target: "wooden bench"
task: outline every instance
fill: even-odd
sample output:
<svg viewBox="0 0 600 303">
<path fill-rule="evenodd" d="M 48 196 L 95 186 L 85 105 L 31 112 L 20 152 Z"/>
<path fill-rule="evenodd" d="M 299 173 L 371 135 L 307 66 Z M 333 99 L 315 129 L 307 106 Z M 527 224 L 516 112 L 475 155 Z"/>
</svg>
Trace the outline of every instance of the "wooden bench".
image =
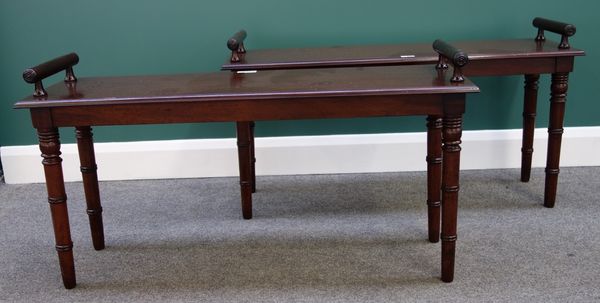
<svg viewBox="0 0 600 303">
<path fill-rule="evenodd" d="M 339 118 L 415 115 L 433 116 L 442 118 L 440 148 L 443 152 L 442 225 L 442 242 L 441 279 L 446 282 L 453 281 L 459 175 L 460 144 L 466 93 L 478 92 L 478 88 L 469 81 L 451 82 L 452 76 L 444 71 L 421 66 L 403 67 L 378 67 L 314 70 L 278 70 L 244 74 L 221 72 L 202 74 L 118 77 L 96 77 L 76 79 L 72 68 L 80 59 L 74 54 L 69 54 L 25 71 L 24 79 L 36 86 L 34 95 L 17 102 L 15 108 L 29 110 L 34 127 L 38 134 L 59 261 L 63 281 L 65 288 L 74 288 L 76 283 L 66 196 L 62 170 L 59 134 L 59 127 L 75 127 L 88 213 L 94 248 L 99 251 L 105 247 L 101 207 L 91 127 L 99 125 L 117 125 L 235 121 L 237 125 L 242 200 L 245 207 L 251 207 L 252 177 L 249 164 L 251 160 L 250 121 L 267 120 Z M 41 82 L 44 78 L 65 69 L 67 73 L 64 83 L 58 83 L 45 90 Z"/>
<path fill-rule="evenodd" d="M 551 74 L 552 83 L 551 87 L 549 131 L 544 198 L 544 206 L 550 208 L 555 206 L 559 169 L 561 142 L 569 72 L 573 71 L 574 57 L 585 55 L 584 51 L 571 48 L 568 38 L 575 34 L 577 28 L 573 25 L 536 17 L 532 23 L 538 30 L 536 37 L 525 39 L 451 42 L 453 46 L 468 54 L 469 64 L 461 67 L 459 72 L 467 76 L 491 76 L 524 75 L 525 79 L 521 173 L 521 182 L 528 182 L 530 178 L 538 89 L 539 74 Z M 250 50 L 243 45 L 247 33 L 242 30 L 228 40 L 227 45 L 232 52 L 229 60 L 222 66 L 223 70 L 233 71 L 291 69 L 330 68 L 366 66 L 386 66 L 436 64 L 441 66 L 449 62 L 434 51 L 429 43 L 355 46 L 342 46 L 315 48 L 272 49 Z M 441 137 L 441 121 L 439 116 L 428 116 L 427 120 L 428 140 L 427 157 L 429 182 L 427 203 L 429 211 L 429 241 L 434 242 L 439 241 L 439 212 L 440 198 L 439 185 L 442 156 L 437 143 Z M 545 39 L 545 31 L 550 31 L 561 35 L 561 41 L 557 43 Z M 253 151 L 254 134 L 252 130 L 249 136 Z M 254 173 L 255 158 L 248 164 Z M 243 216 L 248 219 L 252 217 L 251 213 Z"/>
</svg>

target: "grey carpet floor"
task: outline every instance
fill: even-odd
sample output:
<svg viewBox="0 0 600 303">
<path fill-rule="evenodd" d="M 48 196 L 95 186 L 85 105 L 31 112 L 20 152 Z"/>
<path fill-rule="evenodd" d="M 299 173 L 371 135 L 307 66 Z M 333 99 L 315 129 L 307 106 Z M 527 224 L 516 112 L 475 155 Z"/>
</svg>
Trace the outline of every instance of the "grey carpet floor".
<svg viewBox="0 0 600 303">
<path fill-rule="evenodd" d="M 447 285 L 439 280 L 440 245 L 426 241 L 425 173 L 401 173 L 259 177 L 254 209 L 255 218 L 246 222 L 241 219 L 237 178 L 101 182 L 106 240 L 106 250 L 94 251 L 91 244 L 81 183 L 67 183 L 78 287 L 65 291 L 61 282 L 44 185 L 0 185 L 0 301 L 5 302 L 573 302 L 600 302 L 600 204 L 597 192 L 600 187 L 600 167 L 582 168 L 565 168 L 561 171 L 557 206 L 553 209 L 542 208 L 543 170 L 535 169 L 530 183 L 518 182 L 518 170 L 463 171 L 461 177 L 455 281 Z"/>
</svg>

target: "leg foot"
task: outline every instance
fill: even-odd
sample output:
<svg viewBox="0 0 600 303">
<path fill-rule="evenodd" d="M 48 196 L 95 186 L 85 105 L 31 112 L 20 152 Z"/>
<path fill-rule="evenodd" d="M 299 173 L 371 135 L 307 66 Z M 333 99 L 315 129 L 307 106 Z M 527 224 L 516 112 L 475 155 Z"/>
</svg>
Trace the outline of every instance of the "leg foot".
<svg viewBox="0 0 600 303">
<path fill-rule="evenodd" d="M 250 139 L 250 122 L 237 122 L 236 126 L 237 128 L 237 141 L 239 162 L 241 194 L 242 214 L 244 219 L 252 219 L 252 179 L 250 162 L 251 164 Z"/>
<path fill-rule="evenodd" d="M 82 174 L 85 195 L 89 220 L 93 245 L 96 250 L 101 250 L 105 248 L 103 227 L 102 210 L 99 191 L 97 172 L 93 142 L 93 137 L 90 126 L 76 127 L 76 135 Z"/>
<path fill-rule="evenodd" d="M 563 131 L 563 125 L 565 108 L 568 85 L 568 73 L 552 73 L 550 108 L 550 118 L 548 131 L 549 135 L 548 142 L 548 151 L 546 169 L 545 191 L 544 198 L 544 206 L 550 208 L 555 206 L 559 169 L 561 143 Z"/>
<path fill-rule="evenodd" d="M 255 126 L 255 122 L 250 122 L 250 128 L 249 137 L 251 157 L 250 166 L 251 164 L 251 175 L 252 189 L 252 193 L 256 193 L 256 172 L 255 167 L 256 167 L 255 146 L 255 138 L 254 134 Z"/>
<path fill-rule="evenodd" d="M 521 182 L 528 182 L 530 179 L 533 148 L 537 99 L 538 85 L 539 75 L 534 74 L 532 75 L 525 75 L 525 88 L 523 118 L 523 130 L 522 145 Z"/>
<path fill-rule="evenodd" d="M 442 160 L 442 118 L 435 116 L 428 116 L 427 121 L 427 180 L 427 194 L 428 216 L 428 238 L 431 243 L 435 243 L 439 242 L 440 228 L 441 184 Z"/>
<path fill-rule="evenodd" d="M 72 249 L 73 245 L 71 237 L 67 205 L 67 198 L 65 190 L 60 147 L 59 133 L 57 128 L 49 128 L 47 129 L 38 129 L 39 146 L 42 153 L 45 176 L 48 195 L 48 200 L 50 207 L 57 251 L 62 278 L 65 288 L 69 289 L 76 286 L 76 280 Z"/>
<path fill-rule="evenodd" d="M 457 234 L 457 207 L 459 187 L 459 173 L 461 144 L 462 122 L 462 115 L 448 115 L 443 118 L 443 162 L 442 185 L 442 227 L 441 238 L 442 242 L 441 267 L 441 279 L 445 282 L 452 282 L 454 277 L 455 253 Z"/>
</svg>

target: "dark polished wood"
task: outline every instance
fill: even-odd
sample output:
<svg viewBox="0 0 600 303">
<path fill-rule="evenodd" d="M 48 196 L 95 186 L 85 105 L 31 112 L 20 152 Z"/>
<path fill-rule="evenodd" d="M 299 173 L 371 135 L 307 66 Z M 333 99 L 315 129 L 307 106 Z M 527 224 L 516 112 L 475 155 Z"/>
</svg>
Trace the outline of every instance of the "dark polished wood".
<svg viewBox="0 0 600 303">
<path fill-rule="evenodd" d="M 442 40 L 438 39 L 433 42 L 433 48 L 439 55 L 438 63 L 436 66 L 437 69 L 443 69 L 447 68 L 446 62 L 451 62 L 453 66 L 453 76 L 451 79 L 452 82 L 460 82 L 464 81 L 462 69 L 468 62 L 468 55 L 464 52 L 458 49 L 454 46 Z"/>
<path fill-rule="evenodd" d="M 62 166 L 62 162 L 58 129 L 52 126 L 48 116 L 32 117 L 37 120 L 38 128 L 39 147 L 42 153 L 45 176 L 52 221 L 55 237 L 55 247 L 58 255 L 62 278 L 65 288 L 70 289 L 76 286 L 76 282 L 73 255 L 72 251 L 73 245 L 71 237 L 67 205 L 67 198 L 65 190 Z"/>
<path fill-rule="evenodd" d="M 457 237 L 457 216 L 459 184 L 460 148 L 462 129 L 462 115 L 453 107 L 447 108 L 453 112 L 446 113 L 443 119 L 443 133 L 442 137 L 443 143 L 443 163 L 442 186 L 442 229 L 440 237 L 442 241 L 441 263 L 442 281 L 447 282 L 452 282 L 454 278 L 454 271 L 455 249 Z"/>
<path fill-rule="evenodd" d="M 250 163 L 251 171 L 252 193 L 256 193 L 256 167 L 255 146 L 255 135 L 254 137 L 255 129 L 255 122 L 251 121 L 249 125 L 250 125 L 249 139 L 250 147 L 251 158 Z"/>
<path fill-rule="evenodd" d="M 328 116 L 343 117 L 364 114 L 394 115 L 394 110 L 387 113 L 380 107 L 369 107 L 357 111 L 350 106 L 340 106 L 335 113 L 321 113 L 307 105 L 315 100 L 328 100 L 327 104 L 344 104 L 334 97 L 344 97 L 349 103 L 360 102 L 362 96 L 368 96 L 379 101 L 374 103 L 394 102 L 385 100 L 414 100 L 414 94 L 424 95 L 424 100 L 431 94 L 435 95 L 447 93 L 474 92 L 479 90 L 469 81 L 465 83 L 446 83 L 445 78 L 439 78 L 436 70 L 421 66 L 383 68 L 371 67 L 360 68 L 260 71 L 240 78 L 240 84 L 231 84 L 230 73 L 217 72 L 213 73 L 147 76 L 99 77 L 80 78 L 75 89 L 61 83 L 47 88 L 48 96 L 44 98 L 28 97 L 16 103 L 14 108 L 46 108 L 51 107 L 55 126 L 90 126 L 82 121 L 97 120 L 102 124 L 135 124 L 179 122 L 201 122 L 224 121 L 254 121 L 246 118 L 256 115 L 258 121 L 274 115 L 270 112 L 265 114 L 253 108 L 275 105 L 279 102 L 296 101 L 300 118 Z M 124 115 L 118 110 L 136 108 L 141 104 L 146 108 L 179 107 L 190 107 L 190 113 L 181 112 L 181 116 L 165 115 L 158 117 L 139 115 Z M 194 112 L 193 103 L 201 103 L 206 107 L 215 106 L 240 109 L 233 112 L 203 114 Z M 275 119 L 286 119 L 297 114 L 283 108 Z M 111 115 L 103 113 L 108 107 L 116 111 Z M 416 104 L 407 108 L 423 113 Z M 100 112 L 89 112 L 90 105 Z"/>
<path fill-rule="evenodd" d="M 532 161 L 535 123 L 537 108 L 537 98 L 539 76 L 537 73 L 532 75 L 525 75 L 523 122 L 522 146 L 521 181 L 526 183 L 530 180 Z"/>
<path fill-rule="evenodd" d="M 65 288 L 75 287 L 75 275 L 58 136 L 58 127 L 76 127 L 84 173 L 91 173 L 95 168 L 90 127 L 97 125 L 117 125 L 227 121 L 237 121 L 241 198 L 244 218 L 252 217 L 252 184 L 251 121 L 291 119 L 309 119 L 420 115 L 444 119 L 444 158 L 448 153 L 448 161 L 444 161 L 442 180 L 448 186 L 442 199 L 442 280 L 447 281 L 453 276 L 454 252 L 454 241 L 449 241 L 456 232 L 456 214 L 459 156 L 455 149 L 460 140 L 460 118 L 465 109 L 465 94 L 479 91 L 468 79 L 461 83 L 452 83 L 448 74 L 426 67 L 413 66 L 409 67 L 373 67 L 340 69 L 263 71 L 231 79 L 231 73 L 156 76 L 81 78 L 76 85 L 61 83 L 49 87 L 47 96 L 43 98 L 29 97 L 15 104 L 15 108 L 29 109 L 34 127 L 38 130 L 44 161 L 45 174 L 61 269 Z M 96 174 L 87 176 L 86 192 L 88 208 L 92 209 L 91 226 L 99 217 L 100 202 Z M 102 230 L 92 225 L 92 233 Z"/>
<path fill-rule="evenodd" d="M 549 135 L 548 142 L 548 155 L 546 167 L 545 193 L 544 196 L 544 206 L 550 208 L 554 207 L 555 203 L 558 179 L 561 142 L 563 131 L 563 124 L 567 90 L 568 88 L 568 73 L 552 73 L 550 108 L 550 118 L 548 131 Z"/>
<path fill-rule="evenodd" d="M 551 20 L 539 17 L 535 17 L 532 23 L 534 27 L 544 30 L 548 30 L 561 35 L 573 36 L 576 32 L 576 28 L 574 25 L 553 20 Z"/>
<path fill-rule="evenodd" d="M 440 217 L 441 195 L 442 149 L 440 148 L 442 145 L 442 120 L 441 116 L 427 116 L 427 155 L 426 159 L 427 165 L 427 195 L 428 217 L 428 238 L 430 242 L 435 243 L 439 242 L 440 230 Z"/>
<path fill-rule="evenodd" d="M 468 55 L 464 52 L 458 49 L 454 46 L 442 40 L 438 39 L 433 42 L 432 48 L 433 46 L 434 51 L 450 60 L 450 62 L 454 65 L 461 67 L 468 63 Z"/>
<path fill-rule="evenodd" d="M 246 38 L 247 34 L 245 30 L 241 30 L 237 32 L 227 41 L 227 46 L 232 52 L 230 60 L 230 62 L 239 62 L 240 60 L 240 55 L 245 53 L 246 51 L 244 45 L 244 39 Z"/>
<path fill-rule="evenodd" d="M 248 50 L 241 61 L 237 63 L 227 62 L 221 66 L 223 70 L 255 70 L 334 67 L 393 65 L 435 64 L 438 60 L 438 56 L 429 43 L 416 43 L 410 44 L 338 46 L 333 47 L 309 48 L 265 49 Z M 539 43 L 530 38 L 524 39 L 467 41 L 451 41 L 452 45 L 468 54 L 470 62 L 467 67 L 471 65 L 476 61 L 485 61 L 511 59 L 527 59 L 584 56 L 584 51 L 573 48 L 567 49 L 558 49 L 559 44 L 550 40 Z M 479 75 L 495 75 L 495 71 L 491 69 L 486 72 L 481 71 Z M 527 74 L 527 72 L 516 72 L 513 74 Z M 469 74 L 465 71 L 466 77 L 474 74 Z"/>
<path fill-rule="evenodd" d="M 23 73 L 23 79 L 29 83 L 35 83 L 34 97 L 42 97 L 46 95 L 42 82 L 42 80 L 63 70 L 66 70 L 64 82 L 74 82 L 77 80 L 74 74 L 72 67 L 79 62 L 79 58 L 75 52 L 56 58 L 31 68 L 26 69 Z"/>
<path fill-rule="evenodd" d="M 93 137 L 91 127 L 87 126 L 76 127 L 76 135 L 78 150 L 80 161 L 80 167 L 84 188 L 87 210 L 93 243 L 93 247 L 97 250 L 101 250 L 105 248 L 102 214 L 102 210 L 98 185 L 97 168 L 93 143 Z"/>
<path fill-rule="evenodd" d="M 570 45 L 567 37 L 573 36 L 576 32 L 576 28 L 574 25 L 556 21 L 538 17 L 533 20 L 533 26 L 538 28 L 538 33 L 535 39 L 537 41 L 545 41 L 544 30 L 547 30 L 561 35 L 561 41 L 558 47 L 560 49 L 569 49 Z"/>
<path fill-rule="evenodd" d="M 242 208 L 243 219 L 252 219 L 252 185 L 251 166 L 249 164 L 252 160 L 250 141 L 250 122 L 236 122 L 237 136 L 237 145 L 238 149 L 240 181 Z"/>
<path fill-rule="evenodd" d="M 469 64 L 461 68 L 464 75 L 469 76 L 539 75 L 543 74 L 568 73 L 573 70 L 574 57 L 586 55 L 584 51 L 565 46 L 565 38 L 575 33 L 575 27 L 569 24 L 538 18 L 534 22 L 543 33 L 544 29 L 562 34 L 562 41 L 558 43 L 544 39 L 524 39 L 473 41 L 451 41 L 452 45 L 468 54 Z M 370 66 L 437 64 L 440 68 L 445 64 L 427 42 L 414 44 L 337 46 L 320 48 L 305 48 L 248 50 L 243 59 L 236 63 L 227 62 L 221 66 L 223 70 L 259 70 Z M 523 119 L 523 146 L 521 180 L 528 180 L 531 173 L 531 155 L 529 149 L 535 127 L 532 117 L 535 113 L 534 95 L 531 87 L 526 92 L 524 108 L 527 114 Z M 555 200 L 554 177 L 557 173 L 553 168 L 549 168 L 550 180 L 546 180 L 544 206 L 553 205 Z M 552 159 L 554 165 L 559 162 L 560 142 L 553 138 L 556 145 L 548 149 L 547 159 Z M 557 120 L 558 116 L 549 119 Z"/>
</svg>

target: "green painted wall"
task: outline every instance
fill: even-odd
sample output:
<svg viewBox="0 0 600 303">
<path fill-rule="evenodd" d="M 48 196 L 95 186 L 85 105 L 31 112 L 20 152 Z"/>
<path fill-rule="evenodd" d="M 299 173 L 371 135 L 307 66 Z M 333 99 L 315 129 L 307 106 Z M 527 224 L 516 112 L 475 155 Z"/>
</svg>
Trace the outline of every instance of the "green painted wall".
<svg viewBox="0 0 600 303">
<path fill-rule="evenodd" d="M 596 102 L 593 90 L 600 78 L 598 68 L 600 44 L 598 37 L 600 2 L 587 0 L 485 1 L 476 0 L 434 1 L 368 1 L 360 0 L 328 1 L 232 0 L 228 1 L 88 0 L 26 0 L 28 1 L 0 1 L 0 145 L 23 145 L 37 142 L 27 111 L 11 109 L 15 101 L 31 93 L 33 87 L 23 82 L 21 72 L 25 68 L 71 51 L 77 52 L 81 59 L 75 70 L 79 77 L 94 76 L 182 73 L 216 71 L 228 55 L 224 42 L 232 33 L 241 28 L 248 30 L 247 47 L 251 49 L 406 42 L 428 42 L 440 37 L 449 40 L 521 38 L 534 37 L 536 31 L 531 25 L 532 17 L 540 16 L 575 23 L 579 31 L 571 41 L 573 46 L 587 51 L 587 57 L 577 58 L 575 70 L 571 78 L 566 120 L 566 126 L 584 126 L 599 125 L 600 102 Z M 469 98 L 465 125 L 465 129 L 504 129 L 519 128 L 522 108 L 522 77 L 504 77 L 500 78 L 473 78 L 483 92 Z M 424 131 L 424 118 L 378 118 L 374 119 L 260 122 L 257 126 L 257 136 L 418 131 Z M 226 123 L 95 128 L 96 142 L 165 139 L 223 137 L 234 137 L 234 124 Z M 542 79 L 537 127 L 547 126 L 549 78 L 546 74 Z M 72 130 L 64 130 L 62 136 L 64 142 L 74 142 Z M 56 76 L 45 83 L 60 81 L 60 76 Z"/>
</svg>

